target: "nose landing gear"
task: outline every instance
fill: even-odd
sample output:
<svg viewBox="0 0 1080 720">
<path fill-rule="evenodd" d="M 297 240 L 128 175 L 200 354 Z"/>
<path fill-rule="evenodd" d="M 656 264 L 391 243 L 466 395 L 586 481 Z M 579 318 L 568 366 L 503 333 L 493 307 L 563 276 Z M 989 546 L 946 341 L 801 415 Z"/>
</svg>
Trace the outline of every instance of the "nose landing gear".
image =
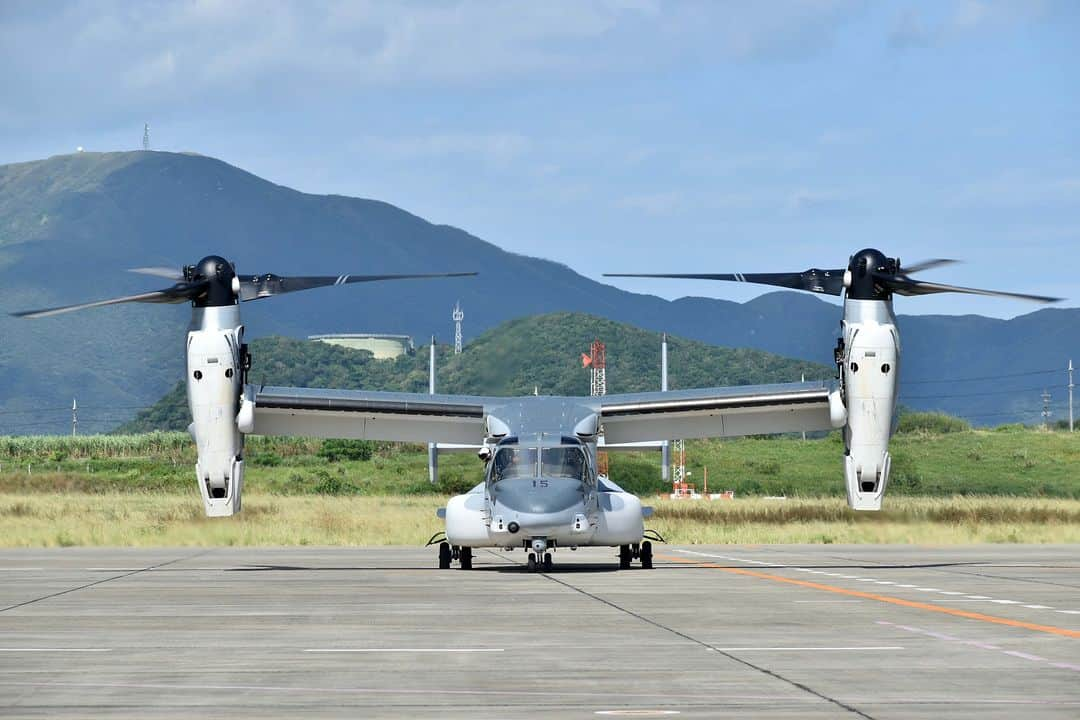
<svg viewBox="0 0 1080 720">
<path fill-rule="evenodd" d="M 552 556 L 550 552 L 546 552 L 548 546 L 546 538 L 532 538 L 529 544 L 531 550 L 528 555 L 527 564 L 527 570 L 531 572 L 539 571 L 548 572 L 552 571 L 553 565 Z"/>
</svg>

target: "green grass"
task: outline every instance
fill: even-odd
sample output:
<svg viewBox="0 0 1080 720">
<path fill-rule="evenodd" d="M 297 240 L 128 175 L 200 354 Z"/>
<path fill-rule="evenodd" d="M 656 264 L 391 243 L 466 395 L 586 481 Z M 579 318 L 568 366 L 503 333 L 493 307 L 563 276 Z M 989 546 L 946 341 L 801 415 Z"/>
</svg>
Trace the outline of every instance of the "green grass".
<svg viewBox="0 0 1080 720">
<path fill-rule="evenodd" d="M 1080 434 L 1008 428 L 1003 429 L 900 433 L 892 439 L 893 469 L 888 495 L 941 497 L 990 495 L 1080 499 Z M 188 436 L 182 433 L 152 433 L 147 435 L 68 437 L 0 437 L 0 492 L 110 492 L 143 491 L 193 493 L 195 450 Z M 462 492 L 481 480 L 482 465 L 470 452 L 441 455 L 439 484 L 432 486 L 427 480 L 426 449 L 419 445 L 372 443 L 370 459 L 332 461 L 326 456 L 347 457 L 337 441 L 297 438 L 252 437 L 247 440 L 245 486 L 249 491 L 281 495 L 441 495 Z M 843 497 L 842 446 L 838 433 L 825 438 L 804 440 L 782 437 L 687 442 L 689 481 L 702 489 L 707 468 L 709 491 L 736 490 L 736 496 Z M 612 453 L 611 477 L 627 489 L 647 497 L 667 490 L 660 478 L 658 453 Z"/>
<path fill-rule="evenodd" d="M 238 518 L 205 519 L 194 481 L 195 448 L 181 432 L 125 436 L 0 438 L 0 546 L 131 545 L 322 545 L 421 544 L 442 527 L 434 512 L 449 496 L 466 490 L 480 481 L 482 466 L 471 453 L 442 455 L 438 484 L 428 483 L 425 448 L 416 445 L 327 443 L 313 439 L 252 437 L 247 444 L 244 508 Z M 836 435 L 818 439 L 762 438 L 688 442 L 689 479 L 700 487 L 707 467 L 710 491 L 736 490 L 735 502 L 673 501 L 658 498 L 668 490 L 660 479 L 658 454 L 613 454 L 611 477 L 658 509 L 648 524 L 676 543 L 855 543 L 1080 542 L 1080 435 L 1009 427 L 993 431 L 952 428 L 946 432 L 918 430 L 899 434 L 892 440 L 893 478 L 882 513 L 856 513 L 845 507 L 841 467 L 842 445 Z M 782 494 L 787 500 L 763 499 Z"/>
</svg>

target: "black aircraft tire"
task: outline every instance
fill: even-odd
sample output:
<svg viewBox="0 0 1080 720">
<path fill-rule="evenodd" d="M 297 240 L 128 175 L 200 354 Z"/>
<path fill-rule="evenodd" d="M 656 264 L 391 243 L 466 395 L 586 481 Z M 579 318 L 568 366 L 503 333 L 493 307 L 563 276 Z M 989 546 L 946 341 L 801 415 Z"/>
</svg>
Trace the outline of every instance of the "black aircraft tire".
<svg viewBox="0 0 1080 720">
<path fill-rule="evenodd" d="M 619 549 L 619 565 L 620 569 L 630 569 L 632 561 L 632 553 L 629 545 L 622 545 Z"/>
<path fill-rule="evenodd" d="M 533 553 L 529 553 L 527 563 L 527 568 L 529 572 L 535 572 L 537 568 L 537 564 L 536 555 Z"/>
<path fill-rule="evenodd" d="M 460 558 L 460 567 L 464 570 L 471 570 L 473 557 L 472 548 L 468 547 L 462 547 L 459 554 Z"/>
<path fill-rule="evenodd" d="M 543 572 L 551 572 L 553 567 L 552 557 L 551 553 L 545 553 L 543 557 Z"/>
<path fill-rule="evenodd" d="M 441 542 L 439 548 L 439 569 L 449 569 L 451 566 L 452 555 L 450 547 L 447 542 Z"/>
<path fill-rule="evenodd" d="M 639 554 L 641 565 L 643 569 L 652 569 L 653 567 L 652 543 L 646 540 L 641 546 Z"/>
</svg>

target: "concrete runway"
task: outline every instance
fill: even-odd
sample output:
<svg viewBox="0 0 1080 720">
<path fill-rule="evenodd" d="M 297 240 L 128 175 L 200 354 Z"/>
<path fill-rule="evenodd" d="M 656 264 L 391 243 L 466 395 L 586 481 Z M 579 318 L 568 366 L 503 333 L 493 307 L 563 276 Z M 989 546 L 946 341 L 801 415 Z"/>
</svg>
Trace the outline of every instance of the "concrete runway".
<svg viewBox="0 0 1080 720">
<path fill-rule="evenodd" d="M 478 552 L 473 571 L 437 571 L 434 548 L 270 549 L 79 549 L 0 551 L 0 717 L 296 717 L 553 718 L 680 716 L 690 718 L 1080 718 L 1080 546 L 984 546 L 953 548 L 905 546 L 657 546 L 656 570 L 615 571 L 613 550 L 558 551 L 551 575 L 522 573 L 523 552 Z"/>
</svg>

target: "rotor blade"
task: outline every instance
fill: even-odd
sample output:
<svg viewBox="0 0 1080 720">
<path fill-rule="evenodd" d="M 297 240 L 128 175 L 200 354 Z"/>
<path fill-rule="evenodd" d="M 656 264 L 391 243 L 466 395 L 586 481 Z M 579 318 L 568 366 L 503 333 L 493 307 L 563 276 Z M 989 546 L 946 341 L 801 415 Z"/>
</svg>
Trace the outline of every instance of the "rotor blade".
<svg viewBox="0 0 1080 720">
<path fill-rule="evenodd" d="M 131 302 L 152 303 L 178 303 L 196 298 L 205 291 L 207 284 L 204 280 L 196 283 L 179 283 L 171 288 L 92 302 L 35 310 L 16 312 L 11 314 L 16 317 L 36 318 L 50 316 L 90 308 Z"/>
<path fill-rule="evenodd" d="M 909 274 L 947 265 L 960 263 L 960 261 L 953 259 L 934 258 L 922 261 L 909 266 L 906 265 L 901 267 L 902 273 Z"/>
<path fill-rule="evenodd" d="M 821 270 L 816 268 L 799 273 L 756 273 L 700 274 L 604 274 L 605 277 L 632 277 L 716 280 L 744 282 L 769 285 L 839 296 L 843 291 L 843 283 L 844 269 Z"/>
<path fill-rule="evenodd" d="M 244 301 L 254 300 L 286 293 L 322 287 L 385 280 L 458 277 L 467 276 L 476 276 L 477 272 L 459 272 L 453 273 L 361 275 L 319 276 L 302 276 L 288 277 L 271 274 L 240 277 L 240 299 Z"/>
<path fill-rule="evenodd" d="M 183 272 L 175 268 L 165 267 L 140 267 L 128 269 L 129 272 L 148 275 L 165 278 L 178 281 L 183 279 Z"/>
<path fill-rule="evenodd" d="M 888 275 L 874 272 L 874 277 L 877 282 L 896 293 L 907 296 L 923 295 L 950 292 L 1027 300 L 1043 303 L 1059 302 L 1063 298 L 1059 298 L 1037 295 L 963 287 L 915 280 L 904 275 Z"/>
</svg>

